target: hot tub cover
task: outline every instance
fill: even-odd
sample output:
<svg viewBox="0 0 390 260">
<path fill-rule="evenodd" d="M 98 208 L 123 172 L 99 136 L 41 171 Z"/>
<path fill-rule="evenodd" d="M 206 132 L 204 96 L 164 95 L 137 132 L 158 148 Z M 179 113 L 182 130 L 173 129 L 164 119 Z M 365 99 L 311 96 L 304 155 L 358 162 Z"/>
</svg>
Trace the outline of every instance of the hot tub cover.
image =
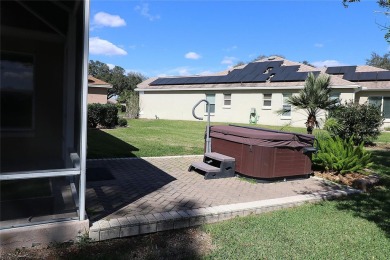
<svg viewBox="0 0 390 260">
<path fill-rule="evenodd" d="M 277 131 L 259 128 L 228 125 L 230 126 L 210 126 L 210 137 L 222 139 L 238 143 L 267 147 L 280 147 L 299 148 L 304 147 L 313 146 L 314 140 L 314 136 L 307 134 L 302 134 L 287 132 Z"/>
</svg>

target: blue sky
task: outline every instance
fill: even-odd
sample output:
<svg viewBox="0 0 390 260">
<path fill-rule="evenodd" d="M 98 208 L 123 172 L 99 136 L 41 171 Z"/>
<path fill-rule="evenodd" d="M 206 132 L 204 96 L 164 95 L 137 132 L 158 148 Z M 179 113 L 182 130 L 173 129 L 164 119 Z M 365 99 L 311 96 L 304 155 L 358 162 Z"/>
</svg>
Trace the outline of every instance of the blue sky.
<svg viewBox="0 0 390 260">
<path fill-rule="evenodd" d="M 274 1 L 262 1 L 258 0 L 246 1 L 167 1 L 91 0 L 90 39 L 90 50 L 89 59 L 106 63 L 110 66 L 117 65 L 128 71 L 139 72 L 148 77 L 172 75 L 188 75 L 214 73 L 227 69 L 240 61 L 248 62 L 260 55 L 280 54 L 293 61 L 301 61 L 306 60 L 317 66 L 348 65 L 363 65 L 373 52 L 383 55 L 390 50 L 389 45 L 384 39 L 385 32 L 379 25 L 389 24 L 389 18 L 377 11 L 383 11 L 374 0 L 366 0 L 344 8 L 340 0 Z"/>
</svg>

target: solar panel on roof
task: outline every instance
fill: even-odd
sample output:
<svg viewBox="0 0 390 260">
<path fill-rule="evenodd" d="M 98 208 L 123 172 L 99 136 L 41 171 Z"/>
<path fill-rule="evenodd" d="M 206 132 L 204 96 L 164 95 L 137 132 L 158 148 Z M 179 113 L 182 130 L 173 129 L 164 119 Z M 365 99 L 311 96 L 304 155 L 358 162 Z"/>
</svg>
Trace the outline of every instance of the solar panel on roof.
<svg viewBox="0 0 390 260">
<path fill-rule="evenodd" d="M 252 80 L 251 82 L 267 82 L 265 81 L 269 78 L 270 74 L 257 74 Z"/>
<path fill-rule="evenodd" d="M 390 80 L 390 71 L 380 71 L 379 73 L 378 71 L 377 80 L 385 81 L 383 80 Z"/>
<path fill-rule="evenodd" d="M 329 67 L 326 69 L 326 73 L 331 74 L 339 74 L 341 69 L 341 67 Z"/>
<path fill-rule="evenodd" d="M 290 74 L 288 78 L 287 77 L 286 81 L 305 81 L 307 77 L 308 73 L 306 72 L 295 72 L 297 73 Z"/>
<path fill-rule="evenodd" d="M 376 81 L 377 77 L 377 72 L 362 72 L 358 73 L 355 73 L 359 75 L 359 81 Z"/>
</svg>

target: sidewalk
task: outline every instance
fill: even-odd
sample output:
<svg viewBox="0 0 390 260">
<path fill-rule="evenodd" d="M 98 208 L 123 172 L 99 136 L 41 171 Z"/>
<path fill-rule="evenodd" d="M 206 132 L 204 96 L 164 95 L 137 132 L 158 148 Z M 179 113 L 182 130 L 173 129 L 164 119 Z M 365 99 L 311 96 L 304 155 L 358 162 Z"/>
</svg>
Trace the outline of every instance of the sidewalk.
<svg viewBox="0 0 390 260">
<path fill-rule="evenodd" d="M 202 160 L 202 156 L 180 156 L 176 157 L 164 157 L 88 160 L 87 167 L 89 171 L 97 171 L 101 179 L 87 180 L 86 204 L 88 216 L 92 225 L 90 229 L 90 237 L 96 241 L 180 228 L 220 221 L 238 216 L 260 213 L 277 209 L 296 206 L 303 203 L 317 201 L 336 196 L 344 195 L 355 191 L 315 178 L 291 180 L 286 182 L 260 183 L 251 183 L 238 178 L 230 178 L 211 180 L 205 180 L 201 174 L 194 172 L 188 172 L 189 165 L 193 162 Z"/>
</svg>

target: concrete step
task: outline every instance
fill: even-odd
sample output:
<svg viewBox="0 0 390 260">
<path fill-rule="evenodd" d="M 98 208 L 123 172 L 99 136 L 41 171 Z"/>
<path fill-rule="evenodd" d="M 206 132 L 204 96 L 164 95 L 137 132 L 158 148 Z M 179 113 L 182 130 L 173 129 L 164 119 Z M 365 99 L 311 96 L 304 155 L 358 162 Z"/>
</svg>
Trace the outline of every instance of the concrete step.
<svg viewBox="0 0 390 260">
<path fill-rule="evenodd" d="M 223 161 L 235 161 L 235 158 L 231 157 L 218 153 L 214 152 L 209 152 L 211 153 L 205 153 L 205 157 L 211 158 L 212 159 L 217 160 L 222 162 Z"/>
<path fill-rule="evenodd" d="M 220 172 L 220 168 L 215 167 L 208 164 L 204 162 L 194 162 L 196 163 L 192 163 L 191 166 L 196 169 L 206 172 Z"/>
</svg>

